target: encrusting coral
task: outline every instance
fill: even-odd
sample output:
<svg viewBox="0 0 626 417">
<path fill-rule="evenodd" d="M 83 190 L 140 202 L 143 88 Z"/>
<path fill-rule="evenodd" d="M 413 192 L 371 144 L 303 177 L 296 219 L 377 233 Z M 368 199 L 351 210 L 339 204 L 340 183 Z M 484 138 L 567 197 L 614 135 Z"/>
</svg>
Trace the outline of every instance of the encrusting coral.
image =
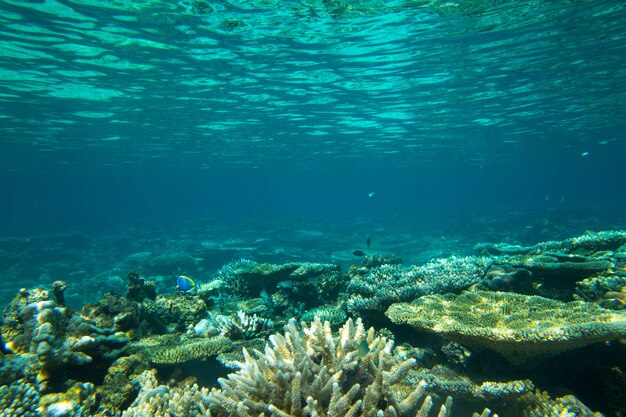
<svg viewBox="0 0 626 417">
<path fill-rule="evenodd" d="M 476 291 L 459 294 L 431 295 L 422 297 L 411 303 L 394 303 L 385 313 L 394 323 L 407 324 L 417 329 L 436 333 L 452 341 L 472 347 L 490 349 L 498 352 L 504 357 L 514 363 L 520 363 L 532 358 L 553 355 L 572 349 L 598 342 L 609 341 L 626 335 L 626 313 L 603 309 L 594 304 L 577 301 L 566 303 L 541 297 L 499 292 Z"/>
<path fill-rule="evenodd" d="M 414 367 L 415 361 L 394 354 L 392 340 L 375 335 L 373 327 L 366 331 L 360 319 L 348 319 L 335 338 L 328 322 L 322 323 L 318 317 L 308 326 L 304 324 L 301 330 L 292 319 L 287 325 L 285 333 L 272 335 L 264 353 L 256 350 L 251 354 L 244 350 L 244 363 L 238 363 L 239 371 L 219 380 L 221 389 L 213 389 L 208 396 L 211 413 L 218 416 L 273 416 L 277 417 L 298 416 L 399 416 L 410 415 L 427 416 L 434 403 L 433 398 L 426 394 L 426 383 L 420 383 L 415 387 L 409 387 L 402 381 L 409 370 Z M 448 397 L 439 410 L 439 416 L 449 416 L 453 398 Z M 488 410 L 482 415 L 489 415 Z"/>
</svg>

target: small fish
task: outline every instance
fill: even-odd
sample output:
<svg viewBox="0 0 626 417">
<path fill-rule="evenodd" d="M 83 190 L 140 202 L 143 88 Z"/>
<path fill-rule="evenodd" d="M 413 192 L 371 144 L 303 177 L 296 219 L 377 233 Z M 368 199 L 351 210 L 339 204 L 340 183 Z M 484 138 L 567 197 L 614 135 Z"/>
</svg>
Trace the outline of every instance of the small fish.
<svg viewBox="0 0 626 417">
<path fill-rule="evenodd" d="M 368 195 L 369 199 L 370 198 L 374 197 L 375 193 L 376 192 L 369 192 Z"/>
<path fill-rule="evenodd" d="M 364 252 L 360 250 L 355 250 L 351 253 L 355 256 L 357 256 L 361 257 L 366 255 L 365 252 Z"/>
<path fill-rule="evenodd" d="M 176 277 L 176 284 L 177 288 L 181 291 L 189 291 L 195 287 L 196 285 L 195 281 L 191 278 L 183 275 L 180 275 Z"/>
<path fill-rule="evenodd" d="M 589 152 L 584 152 L 580 155 L 583 157 L 590 155 L 589 154 Z"/>
<path fill-rule="evenodd" d="M 369 352 L 370 351 L 369 346 L 366 339 L 363 339 L 359 344 L 357 348 L 357 357 L 361 359 L 365 357 Z"/>
<path fill-rule="evenodd" d="M 372 241 L 371 237 L 368 235 L 366 239 L 366 245 L 367 249 L 369 249 L 371 245 Z"/>
</svg>

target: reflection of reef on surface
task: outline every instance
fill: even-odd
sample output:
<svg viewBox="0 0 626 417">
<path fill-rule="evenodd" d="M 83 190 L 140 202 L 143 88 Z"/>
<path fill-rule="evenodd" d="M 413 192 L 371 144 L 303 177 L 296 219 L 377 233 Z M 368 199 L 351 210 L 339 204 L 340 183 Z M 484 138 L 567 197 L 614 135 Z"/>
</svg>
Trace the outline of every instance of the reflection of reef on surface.
<svg viewBox="0 0 626 417">
<path fill-rule="evenodd" d="M 626 336 L 625 289 L 626 232 L 601 232 L 527 247 L 499 244 L 476 244 L 477 255 L 437 259 L 420 266 L 403 266 L 395 255 L 363 259 L 363 264 L 342 272 L 336 265 L 302 262 L 275 264 L 240 260 L 224 265 L 214 276 L 191 291 L 158 292 L 159 286 L 136 271 L 128 274 L 125 296 L 112 292 L 76 311 L 65 305 L 67 285 L 58 280 L 49 288 L 22 289 L 4 310 L 0 325 L 3 349 L 0 354 L 0 403 L 6 416 L 73 415 L 78 416 L 203 415 L 327 415 L 366 415 L 365 410 L 377 410 L 383 415 L 413 416 L 417 413 L 461 416 L 478 410 L 482 416 L 596 415 L 575 395 L 581 384 L 544 378 L 540 372 L 542 358 L 550 356 L 559 375 L 577 374 L 575 378 L 603 390 L 583 397 L 608 414 L 626 407 L 626 383 L 619 375 L 624 348 L 619 339 Z M 179 258 L 163 256 L 158 262 L 144 263 L 150 271 Z M 557 398 L 551 390 L 562 385 L 571 388 L 569 395 Z M 577 349 L 585 349 L 585 361 L 576 360 Z M 484 355 L 485 350 L 498 352 L 506 361 L 495 355 Z M 364 320 L 375 325 L 367 331 Z"/>
</svg>

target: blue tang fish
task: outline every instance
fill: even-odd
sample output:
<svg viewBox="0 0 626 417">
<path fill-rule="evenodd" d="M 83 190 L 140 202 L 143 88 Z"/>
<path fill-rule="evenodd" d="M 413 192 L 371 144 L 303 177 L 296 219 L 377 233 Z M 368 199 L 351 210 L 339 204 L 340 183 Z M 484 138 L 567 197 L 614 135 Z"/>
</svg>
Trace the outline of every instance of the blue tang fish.
<svg viewBox="0 0 626 417">
<path fill-rule="evenodd" d="M 195 287 L 196 285 L 195 281 L 191 278 L 183 275 L 180 275 L 176 277 L 176 285 L 179 290 L 184 291 L 189 291 Z"/>
</svg>

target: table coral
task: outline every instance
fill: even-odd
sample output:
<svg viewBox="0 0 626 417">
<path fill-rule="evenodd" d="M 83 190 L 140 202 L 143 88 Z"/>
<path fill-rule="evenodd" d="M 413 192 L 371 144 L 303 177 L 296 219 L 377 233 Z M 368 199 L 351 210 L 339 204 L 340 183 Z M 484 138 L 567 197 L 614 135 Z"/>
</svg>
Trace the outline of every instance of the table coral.
<svg viewBox="0 0 626 417">
<path fill-rule="evenodd" d="M 232 343 L 229 339 L 219 336 L 207 338 L 189 338 L 175 334 L 156 336 L 151 336 L 141 339 L 141 341 L 132 343 L 128 348 L 128 352 L 144 353 L 153 364 L 180 364 L 195 360 L 202 360 L 211 356 L 215 356 L 232 348 Z"/>
<path fill-rule="evenodd" d="M 442 365 L 437 365 L 429 369 L 424 368 L 410 371 L 407 380 L 417 383 L 424 381 L 429 389 L 442 395 L 454 395 L 455 399 L 464 398 L 483 402 L 495 400 L 504 400 L 511 402 L 519 400 L 523 395 L 534 392 L 534 384 L 529 380 L 520 380 L 498 381 L 482 380 L 459 373 L 453 369 Z"/>
<path fill-rule="evenodd" d="M 512 293 L 477 291 L 459 294 L 431 295 L 422 297 L 411 303 L 394 303 L 385 313 L 394 323 L 407 324 L 419 330 L 436 333 L 452 341 L 472 347 L 490 349 L 498 352 L 513 363 L 520 363 L 536 357 L 554 355 L 564 351 L 598 342 L 613 340 L 626 335 L 626 313 L 617 312 L 603 309 L 594 304 L 577 301 L 567 303 L 536 296 L 529 296 Z"/>
<path fill-rule="evenodd" d="M 432 261 L 422 266 L 417 266 L 406 268 L 396 265 L 385 265 L 371 269 L 366 275 L 352 275 L 348 289 L 349 297 L 347 306 L 350 311 L 383 311 L 394 302 L 410 301 L 424 295 L 454 291 L 460 291 L 480 282 L 491 265 L 498 261 L 494 258 L 482 257 L 451 257 Z"/>
</svg>

